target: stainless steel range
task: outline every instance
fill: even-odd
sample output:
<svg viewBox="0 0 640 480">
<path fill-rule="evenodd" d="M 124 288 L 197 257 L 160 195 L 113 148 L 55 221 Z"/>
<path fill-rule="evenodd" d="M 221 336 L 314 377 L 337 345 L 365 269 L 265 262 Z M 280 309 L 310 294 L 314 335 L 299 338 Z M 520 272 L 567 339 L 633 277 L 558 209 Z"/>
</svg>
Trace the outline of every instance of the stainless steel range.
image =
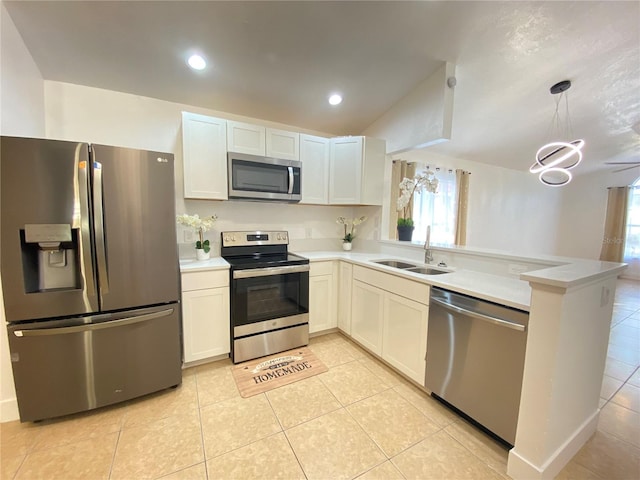
<svg viewBox="0 0 640 480">
<path fill-rule="evenodd" d="M 230 264 L 231 306 L 231 327 L 232 361 L 236 363 L 306 345 L 309 339 L 308 316 L 309 294 L 309 260 L 288 252 L 288 232 L 284 231 L 222 232 L 221 255 Z"/>
</svg>

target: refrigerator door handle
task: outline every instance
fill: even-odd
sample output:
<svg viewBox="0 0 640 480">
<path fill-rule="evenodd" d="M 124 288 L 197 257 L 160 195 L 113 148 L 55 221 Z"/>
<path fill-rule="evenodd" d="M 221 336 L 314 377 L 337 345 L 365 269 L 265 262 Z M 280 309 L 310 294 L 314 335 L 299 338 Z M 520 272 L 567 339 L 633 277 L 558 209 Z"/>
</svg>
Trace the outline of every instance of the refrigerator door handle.
<svg viewBox="0 0 640 480">
<path fill-rule="evenodd" d="M 81 266 L 81 275 L 84 282 L 86 294 L 92 297 L 96 295 L 96 288 L 93 267 L 91 243 L 90 206 L 89 208 L 89 161 L 81 159 L 81 148 L 84 144 L 79 144 L 76 150 L 77 182 L 77 191 L 76 204 L 79 209 L 80 223 L 80 254 L 82 259 Z"/>
<path fill-rule="evenodd" d="M 109 293 L 109 282 L 106 257 L 106 250 L 104 224 L 103 197 L 102 168 L 102 164 L 95 161 L 93 163 L 93 201 L 94 209 L 95 241 L 97 261 L 97 267 L 101 294 Z"/>
<path fill-rule="evenodd" d="M 114 328 L 146 321 L 171 315 L 174 311 L 173 307 L 157 312 L 146 314 L 93 324 L 85 324 L 74 326 L 54 328 L 19 330 L 14 331 L 13 334 L 18 337 L 45 336 L 67 334 L 99 330 L 109 328 Z"/>
</svg>

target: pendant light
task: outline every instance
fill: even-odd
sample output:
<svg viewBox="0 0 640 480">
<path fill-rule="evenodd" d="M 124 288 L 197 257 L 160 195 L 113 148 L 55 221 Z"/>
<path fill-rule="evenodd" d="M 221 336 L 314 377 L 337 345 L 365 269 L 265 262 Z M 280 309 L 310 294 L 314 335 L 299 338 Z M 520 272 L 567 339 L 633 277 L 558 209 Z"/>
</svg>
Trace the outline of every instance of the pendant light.
<svg viewBox="0 0 640 480">
<path fill-rule="evenodd" d="M 572 132 L 569 113 L 568 98 L 566 91 L 571 87 L 571 83 L 568 79 L 553 85 L 550 89 L 550 93 L 556 96 L 556 108 L 551 122 L 550 131 L 551 141 L 539 148 L 536 154 L 536 161 L 529 169 L 531 173 L 539 174 L 539 180 L 544 184 L 550 186 L 562 186 L 568 184 L 572 178 L 570 170 L 578 165 L 583 160 L 582 149 L 585 143 L 582 139 L 570 141 L 566 139 L 572 138 Z M 563 97 L 565 101 L 565 120 L 563 125 L 560 114 L 560 105 Z"/>
</svg>

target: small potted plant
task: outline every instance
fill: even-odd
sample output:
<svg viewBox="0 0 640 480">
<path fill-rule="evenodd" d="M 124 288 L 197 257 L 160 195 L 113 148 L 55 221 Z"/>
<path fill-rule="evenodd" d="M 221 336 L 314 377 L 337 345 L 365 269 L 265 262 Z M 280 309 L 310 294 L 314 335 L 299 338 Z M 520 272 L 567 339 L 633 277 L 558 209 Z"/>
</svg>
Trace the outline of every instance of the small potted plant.
<svg viewBox="0 0 640 480">
<path fill-rule="evenodd" d="M 217 217 L 215 214 L 209 217 L 200 218 L 198 214 L 191 215 L 184 214 L 180 215 L 177 215 L 177 223 L 183 225 L 194 228 L 198 235 L 198 240 L 196 243 L 196 258 L 199 260 L 205 260 L 210 258 L 210 241 L 204 239 L 204 232 L 212 229 Z"/>
<path fill-rule="evenodd" d="M 398 216 L 397 223 L 398 240 L 403 241 L 411 241 L 412 235 L 414 228 L 414 222 L 408 213 L 409 206 L 412 202 L 414 193 L 417 191 L 425 190 L 432 193 L 437 193 L 438 180 L 432 171 L 427 170 L 411 179 L 405 177 L 400 183 L 399 186 L 401 193 L 397 201 L 397 210 L 403 214 Z"/>
<path fill-rule="evenodd" d="M 341 216 L 337 218 L 336 223 L 340 224 L 344 226 L 344 235 L 342 239 L 343 243 L 342 245 L 344 250 L 349 251 L 352 249 L 352 243 L 355 236 L 355 227 L 360 224 L 366 221 L 367 217 L 363 216 L 352 219 L 347 219 Z"/>
</svg>

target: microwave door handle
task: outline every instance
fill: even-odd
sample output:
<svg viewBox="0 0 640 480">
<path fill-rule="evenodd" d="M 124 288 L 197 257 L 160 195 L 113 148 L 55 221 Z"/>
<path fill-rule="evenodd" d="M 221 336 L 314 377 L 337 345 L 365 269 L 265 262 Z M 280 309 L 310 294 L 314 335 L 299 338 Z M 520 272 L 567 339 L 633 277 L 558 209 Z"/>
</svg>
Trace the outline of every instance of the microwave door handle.
<svg viewBox="0 0 640 480">
<path fill-rule="evenodd" d="M 109 283 L 106 258 L 106 252 L 104 222 L 103 199 L 102 168 L 102 164 L 98 162 L 94 161 L 93 176 L 93 194 L 94 210 L 95 240 L 97 263 L 101 294 L 109 293 Z"/>
<path fill-rule="evenodd" d="M 290 166 L 286 168 L 288 168 L 289 184 L 288 192 L 286 192 L 290 195 L 293 194 L 294 184 L 294 175 L 293 168 L 294 167 Z"/>
</svg>

